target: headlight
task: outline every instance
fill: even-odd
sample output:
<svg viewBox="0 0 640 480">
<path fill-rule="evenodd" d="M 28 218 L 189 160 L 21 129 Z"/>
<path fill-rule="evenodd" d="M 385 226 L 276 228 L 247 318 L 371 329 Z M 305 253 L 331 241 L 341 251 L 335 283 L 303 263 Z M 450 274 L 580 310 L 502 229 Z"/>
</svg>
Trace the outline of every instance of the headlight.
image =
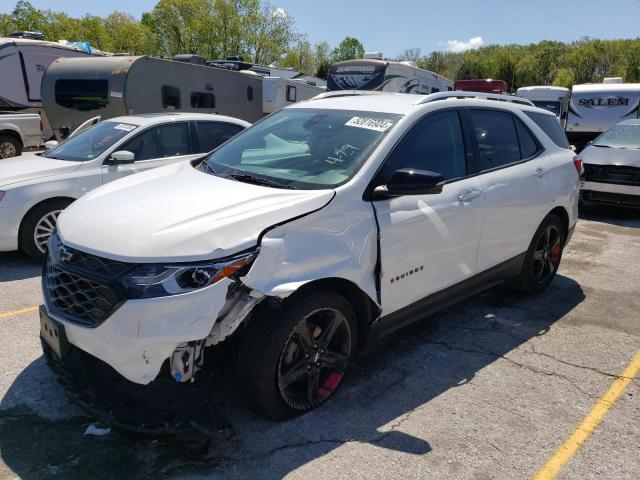
<svg viewBox="0 0 640 480">
<path fill-rule="evenodd" d="M 248 253 L 236 256 L 227 260 L 187 264 L 148 264 L 142 265 L 121 279 L 121 283 L 126 289 L 131 298 L 145 298 L 160 297 L 185 293 L 206 287 L 216 283 L 225 278 L 233 278 L 241 270 L 252 262 L 257 255 L 257 250 Z"/>
</svg>

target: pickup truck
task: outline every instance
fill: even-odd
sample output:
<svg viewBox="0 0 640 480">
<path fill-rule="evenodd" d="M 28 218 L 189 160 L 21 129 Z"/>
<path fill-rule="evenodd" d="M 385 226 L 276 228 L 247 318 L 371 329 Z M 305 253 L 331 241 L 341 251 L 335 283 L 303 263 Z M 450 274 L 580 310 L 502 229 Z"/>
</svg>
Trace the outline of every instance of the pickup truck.
<svg viewBox="0 0 640 480">
<path fill-rule="evenodd" d="M 17 113 L 6 111 L 0 111 L 0 159 L 21 155 L 23 149 L 39 146 L 42 142 L 42 125 L 40 115 L 36 113 Z"/>
</svg>

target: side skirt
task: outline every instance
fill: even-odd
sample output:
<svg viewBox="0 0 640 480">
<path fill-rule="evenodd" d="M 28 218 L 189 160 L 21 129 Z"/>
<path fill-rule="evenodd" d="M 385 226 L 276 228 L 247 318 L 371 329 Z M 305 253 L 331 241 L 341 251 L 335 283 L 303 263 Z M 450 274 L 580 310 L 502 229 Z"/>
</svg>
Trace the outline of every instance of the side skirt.
<svg viewBox="0 0 640 480">
<path fill-rule="evenodd" d="M 459 283 L 428 296 L 399 310 L 379 318 L 372 324 L 368 340 L 370 342 L 389 334 L 396 330 L 429 316 L 441 310 L 490 288 L 506 281 L 516 276 L 520 273 L 526 252 L 504 262 Z"/>
</svg>

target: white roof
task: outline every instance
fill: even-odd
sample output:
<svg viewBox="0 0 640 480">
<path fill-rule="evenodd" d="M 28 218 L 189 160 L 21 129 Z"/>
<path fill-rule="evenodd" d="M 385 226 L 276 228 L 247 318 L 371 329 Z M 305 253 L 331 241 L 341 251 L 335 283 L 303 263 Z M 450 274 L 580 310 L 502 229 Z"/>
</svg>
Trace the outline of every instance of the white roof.
<svg viewBox="0 0 640 480">
<path fill-rule="evenodd" d="M 594 83 L 590 84 L 584 84 L 574 85 L 572 89 L 572 93 L 597 92 L 640 92 L 640 83 L 617 83 L 601 84 Z"/>
<path fill-rule="evenodd" d="M 516 94 L 521 97 L 533 100 L 558 100 L 561 98 L 570 96 L 570 89 L 564 87 L 548 86 L 530 86 L 526 87 L 522 87 L 517 90 Z"/>
<path fill-rule="evenodd" d="M 443 92 L 429 95 L 419 95 L 402 93 L 372 92 L 368 91 L 357 94 L 350 94 L 344 91 L 342 95 L 338 92 L 330 92 L 333 96 L 313 99 L 291 105 L 285 108 L 311 108 L 345 110 L 368 112 L 388 113 L 404 115 L 428 105 L 440 105 L 455 106 L 474 106 L 495 107 L 511 110 L 525 110 L 548 114 L 549 112 L 536 107 L 508 102 L 473 97 L 465 98 L 455 98 L 456 92 Z M 424 103 L 423 100 L 429 97 L 442 95 L 445 93 L 450 93 L 452 98 L 440 99 Z"/>
<path fill-rule="evenodd" d="M 221 115 L 201 113 L 179 112 L 173 113 L 160 113 L 123 116 L 105 119 L 107 121 L 125 123 L 141 126 L 145 126 L 176 121 L 216 121 L 236 124 L 246 128 L 251 125 L 249 122 L 233 117 Z"/>
</svg>

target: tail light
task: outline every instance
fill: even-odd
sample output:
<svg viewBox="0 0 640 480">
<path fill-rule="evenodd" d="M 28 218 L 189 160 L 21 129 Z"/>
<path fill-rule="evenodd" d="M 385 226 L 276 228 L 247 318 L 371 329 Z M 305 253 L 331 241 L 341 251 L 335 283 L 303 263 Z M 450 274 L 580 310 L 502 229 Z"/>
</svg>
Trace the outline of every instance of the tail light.
<svg viewBox="0 0 640 480">
<path fill-rule="evenodd" d="M 584 169 L 584 165 L 582 160 L 578 155 L 574 156 L 573 161 L 575 167 L 580 177 L 583 175 L 585 171 Z"/>
</svg>

